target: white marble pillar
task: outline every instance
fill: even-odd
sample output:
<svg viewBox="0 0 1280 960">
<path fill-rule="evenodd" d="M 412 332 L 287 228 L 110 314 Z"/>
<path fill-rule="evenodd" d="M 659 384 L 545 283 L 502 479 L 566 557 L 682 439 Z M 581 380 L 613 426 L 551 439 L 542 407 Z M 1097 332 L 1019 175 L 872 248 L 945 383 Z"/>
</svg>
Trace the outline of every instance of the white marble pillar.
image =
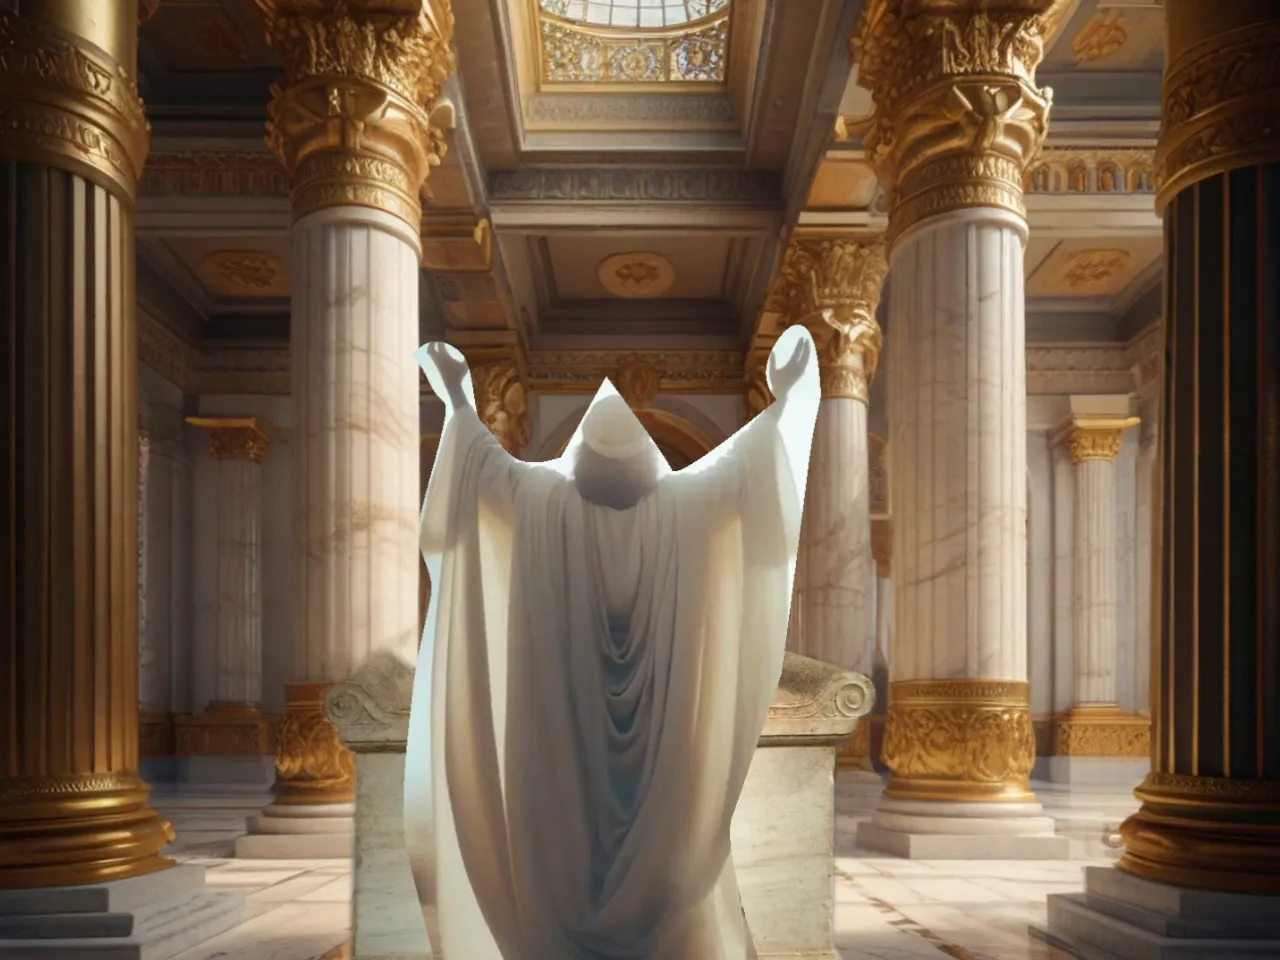
<svg viewBox="0 0 1280 960">
<path fill-rule="evenodd" d="M 799 232 L 791 240 L 780 271 L 780 285 L 788 322 L 808 326 L 818 347 L 822 397 L 815 430 L 801 534 L 789 647 L 796 653 L 869 676 L 873 672 L 875 652 L 874 575 L 870 528 L 870 492 L 867 411 L 869 384 L 874 377 L 882 339 L 875 315 L 886 270 L 883 240 L 878 236 L 837 236 Z M 856 736 L 841 752 L 842 766 L 867 770 L 866 736 Z"/>
<path fill-rule="evenodd" d="M 1155 613 L 1157 609 L 1155 594 L 1159 578 L 1158 572 L 1159 544 L 1157 533 L 1157 522 L 1159 515 L 1159 474 L 1157 462 L 1158 436 L 1158 422 L 1154 416 L 1143 417 L 1142 431 L 1136 465 L 1135 568 L 1134 711 L 1142 715 L 1150 716 L 1151 650 L 1156 631 Z"/>
<path fill-rule="evenodd" d="M 140 426 L 138 434 L 138 520 L 138 635 L 139 657 L 139 702 L 141 710 L 150 707 L 149 697 L 153 698 L 156 690 L 160 685 L 157 675 L 157 656 L 150 644 L 151 637 L 147 629 L 148 507 L 148 481 L 151 446 L 150 436 L 145 427 Z"/>
<path fill-rule="evenodd" d="M 1069 455 L 1074 475 L 1074 615 L 1073 694 L 1071 707 L 1055 719 L 1050 775 L 1054 781 L 1084 784 L 1137 784 L 1148 770 L 1149 720 L 1124 713 L 1117 706 L 1117 592 L 1116 465 L 1124 431 L 1140 422 L 1128 415 L 1129 397 L 1072 397 L 1073 415 L 1057 435 Z"/>
</svg>

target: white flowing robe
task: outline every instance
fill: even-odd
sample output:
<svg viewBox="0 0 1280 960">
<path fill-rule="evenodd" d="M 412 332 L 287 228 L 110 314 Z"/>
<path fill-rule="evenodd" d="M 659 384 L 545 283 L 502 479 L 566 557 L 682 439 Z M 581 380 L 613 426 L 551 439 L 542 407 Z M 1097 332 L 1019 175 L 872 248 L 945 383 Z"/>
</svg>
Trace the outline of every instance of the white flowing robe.
<svg viewBox="0 0 1280 960">
<path fill-rule="evenodd" d="M 661 478 L 654 492 L 628 511 L 586 503 L 570 477 L 575 440 L 560 461 L 530 465 L 509 456 L 466 406 L 445 424 L 422 513 L 421 546 L 433 589 L 415 683 L 406 768 L 405 833 L 424 912 L 438 916 L 437 950 L 447 960 L 739 960 L 754 956 L 731 861 L 730 822 L 781 671 L 808 458 L 819 395 L 815 365 L 810 362 L 786 404 L 776 403 L 697 465 Z"/>
</svg>

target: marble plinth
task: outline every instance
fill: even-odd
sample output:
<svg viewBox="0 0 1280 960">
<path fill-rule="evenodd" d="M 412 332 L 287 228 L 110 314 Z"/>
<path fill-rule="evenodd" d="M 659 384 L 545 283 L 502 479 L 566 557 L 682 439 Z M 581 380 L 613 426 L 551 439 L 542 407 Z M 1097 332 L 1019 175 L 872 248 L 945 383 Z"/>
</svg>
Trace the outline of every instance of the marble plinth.
<svg viewBox="0 0 1280 960">
<path fill-rule="evenodd" d="M 874 688 L 867 677 L 788 652 L 779 684 L 731 826 L 734 863 L 747 919 L 760 959 L 790 957 L 835 958 L 831 924 L 834 906 L 834 774 L 837 749 L 848 740 L 859 719 L 869 713 L 874 701 Z"/>
<path fill-rule="evenodd" d="M 393 653 L 377 652 L 369 657 L 352 679 L 336 685 L 325 697 L 325 714 L 356 759 L 355 855 L 352 904 L 352 936 L 348 956 L 353 960 L 426 960 L 433 955 L 407 852 L 404 819 L 405 757 L 415 668 Z"/>
<path fill-rule="evenodd" d="M 1146 758 L 1081 757 L 1054 756 L 1047 758 L 1047 775 L 1050 782 L 1081 786 L 1126 786 L 1135 787 L 1140 784 L 1151 770 L 1150 760 Z"/>
<path fill-rule="evenodd" d="M 206 892 L 203 866 L 179 865 L 151 874 L 116 882 L 68 887 L 0 891 L 0 960 L 164 960 L 238 925 L 243 917 L 244 895 L 232 891 Z"/>
<path fill-rule="evenodd" d="M 883 796 L 871 820 L 858 825 L 858 845 L 909 859 L 1020 860 L 1068 859 L 1070 842 L 1067 837 L 1056 835 L 1053 819 L 1044 814 L 1040 803 L 966 803 L 947 801 L 902 800 Z"/>
<path fill-rule="evenodd" d="M 261 815 L 253 819 L 250 826 L 251 832 L 235 840 L 235 856 L 239 858 L 281 860 L 350 858 L 353 854 L 355 804 L 288 805 L 272 804 L 264 808 Z"/>
<path fill-rule="evenodd" d="M 1048 896 L 1048 926 L 1031 926 L 1031 934 L 1067 955 L 1087 960 L 1251 960 L 1280 957 L 1280 898 L 1192 890 L 1148 881 L 1109 867 L 1086 867 L 1084 893 L 1055 894 Z"/>
</svg>

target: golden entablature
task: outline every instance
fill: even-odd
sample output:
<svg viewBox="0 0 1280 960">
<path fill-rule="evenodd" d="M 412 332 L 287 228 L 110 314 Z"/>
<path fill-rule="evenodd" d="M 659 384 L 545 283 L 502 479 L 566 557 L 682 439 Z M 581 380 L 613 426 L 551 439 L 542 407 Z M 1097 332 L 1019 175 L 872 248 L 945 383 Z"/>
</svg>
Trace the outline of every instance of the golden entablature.
<svg viewBox="0 0 1280 960">
<path fill-rule="evenodd" d="M 1031 165 L 1024 176 L 1024 190 L 1032 194 L 1154 193 L 1154 150 L 1128 147 L 1090 149 L 1046 148 Z"/>
<path fill-rule="evenodd" d="M 578 84 L 724 83 L 726 79 L 730 0 L 668 0 L 665 6 L 642 5 L 640 0 L 536 0 L 541 83 L 549 85 Z"/>
</svg>

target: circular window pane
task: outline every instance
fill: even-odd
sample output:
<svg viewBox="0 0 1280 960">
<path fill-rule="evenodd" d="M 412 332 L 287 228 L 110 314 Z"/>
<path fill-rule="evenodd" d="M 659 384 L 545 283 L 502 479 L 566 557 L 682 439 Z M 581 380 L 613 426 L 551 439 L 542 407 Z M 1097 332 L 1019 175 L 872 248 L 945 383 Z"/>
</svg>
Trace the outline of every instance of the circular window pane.
<svg viewBox="0 0 1280 960">
<path fill-rule="evenodd" d="M 541 7 L 548 12 L 577 23 L 594 26 L 639 29 L 660 29 L 680 26 L 725 10 L 730 0 L 541 0 Z"/>
</svg>

